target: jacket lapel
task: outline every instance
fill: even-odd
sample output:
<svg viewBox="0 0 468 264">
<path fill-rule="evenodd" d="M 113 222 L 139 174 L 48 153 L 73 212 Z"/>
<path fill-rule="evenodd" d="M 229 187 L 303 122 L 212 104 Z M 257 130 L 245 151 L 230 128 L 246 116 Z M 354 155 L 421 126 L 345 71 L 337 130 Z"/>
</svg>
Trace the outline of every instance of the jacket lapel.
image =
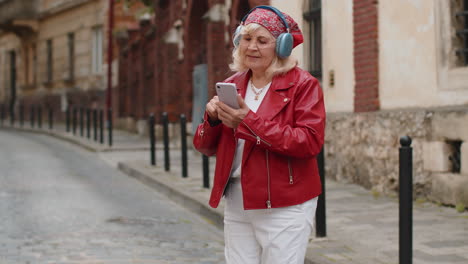
<svg viewBox="0 0 468 264">
<path fill-rule="evenodd" d="M 286 74 L 274 77 L 270 88 L 256 113 L 263 118 L 268 120 L 272 120 L 285 106 L 289 104 L 291 93 L 287 91 L 295 84 L 294 71 L 291 71 Z"/>
</svg>

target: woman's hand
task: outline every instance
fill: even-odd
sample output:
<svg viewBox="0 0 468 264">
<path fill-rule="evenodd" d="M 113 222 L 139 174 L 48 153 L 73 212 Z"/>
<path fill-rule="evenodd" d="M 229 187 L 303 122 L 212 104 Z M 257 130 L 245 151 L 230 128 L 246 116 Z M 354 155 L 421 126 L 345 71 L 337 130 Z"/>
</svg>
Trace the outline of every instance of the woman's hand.
<svg viewBox="0 0 468 264">
<path fill-rule="evenodd" d="M 242 97 L 238 94 L 237 96 L 237 100 L 240 108 L 238 109 L 234 109 L 219 101 L 216 103 L 217 107 L 218 118 L 223 122 L 223 124 L 231 128 L 237 128 L 239 124 L 244 118 L 248 113 L 250 110 L 248 106 L 245 103 Z"/>
<path fill-rule="evenodd" d="M 210 121 L 214 122 L 219 120 L 218 115 L 218 109 L 217 102 L 219 102 L 219 100 L 218 96 L 214 96 L 207 104 L 206 107 L 206 111 L 210 119 Z"/>
</svg>

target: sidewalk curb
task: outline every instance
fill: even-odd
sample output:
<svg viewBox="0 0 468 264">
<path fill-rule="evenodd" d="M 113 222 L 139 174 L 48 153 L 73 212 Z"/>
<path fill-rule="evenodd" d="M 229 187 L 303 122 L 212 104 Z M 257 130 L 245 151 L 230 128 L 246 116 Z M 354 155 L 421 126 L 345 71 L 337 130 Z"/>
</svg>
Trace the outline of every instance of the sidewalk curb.
<svg viewBox="0 0 468 264">
<path fill-rule="evenodd" d="M 223 227 L 223 218 L 224 216 L 222 208 L 212 208 L 207 205 L 206 197 L 194 193 L 189 196 L 183 188 L 179 187 L 177 183 L 182 184 L 183 179 L 170 172 L 165 171 L 159 167 L 153 167 L 141 161 L 136 161 L 132 162 L 118 162 L 118 169 L 131 177 L 133 177 L 142 182 L 155 189 L 177 203 L 183 206 L 191 211 L 204 217 L 209 222 L 222 229 Z"/>
</svg>

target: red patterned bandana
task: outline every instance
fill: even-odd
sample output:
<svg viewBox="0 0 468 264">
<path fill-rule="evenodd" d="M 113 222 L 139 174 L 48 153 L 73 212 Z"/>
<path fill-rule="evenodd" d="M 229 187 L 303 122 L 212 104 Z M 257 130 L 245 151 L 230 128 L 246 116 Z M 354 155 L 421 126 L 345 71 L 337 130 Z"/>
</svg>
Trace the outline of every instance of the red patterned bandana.
<svg viewBox="0 0 468 264">
<path fill-rule="evenodd" d="M 270 10 L 262 8 L 257 8 L 251 12 L 243 24 L 247 25 L 251 23 L 255 23 L 260 25 L 264 27 L 276 38 L 281 34 L 287 32 L 286 27 L 279 16 L 274 12 Z M 288 14 L 282 13 L 284 16 L 289 26 L 291 35 L 293 36 L 293 47 L 295 47 L 303 42 L 303 37 L 302 33 L 297 24 Z"/>
</svg>

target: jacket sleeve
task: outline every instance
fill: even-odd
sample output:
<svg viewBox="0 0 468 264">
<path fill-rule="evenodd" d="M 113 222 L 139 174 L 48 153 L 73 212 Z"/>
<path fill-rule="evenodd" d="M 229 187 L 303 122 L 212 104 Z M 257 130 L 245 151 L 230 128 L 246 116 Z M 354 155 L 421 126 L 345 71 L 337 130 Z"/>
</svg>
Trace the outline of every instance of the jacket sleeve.
<svg viewBox="0 0 468 264">
<path fill-rule="evenodd" d="M 258 147 L 262 147 L 277 153 L 293 157 L 302 158 L 309 158 L 317 155 L 320 151 L 324 142 L 325 118 L 325 111 L 323 93 L 317 80 L 313 78 L 307 78 L 303 83 L 298 84 L 297 91 L 294 96 L 293 113 L 294 116 L 287 117 L 293 119 L 292 123 L 286 124 L 280 123 L 274 119 L 272 120 L 266 120 L 251 111 L 245 117 L 236 130 L 236 137 L 254 142 Z"/>
<path fill-rule="evenodd" d="M 208 156 L 212 156 L 216 154 L 217 148 L 218 143 L 222 129 L 222 124 L 219 123 L 213 126 L 212 126 L 208 120 L 208 116 L 205 111 L 204 117 L 204 121 L 198 126 L 193 138 L 193 144 L 196 149 L 203 154 Z"/>
</svg>

